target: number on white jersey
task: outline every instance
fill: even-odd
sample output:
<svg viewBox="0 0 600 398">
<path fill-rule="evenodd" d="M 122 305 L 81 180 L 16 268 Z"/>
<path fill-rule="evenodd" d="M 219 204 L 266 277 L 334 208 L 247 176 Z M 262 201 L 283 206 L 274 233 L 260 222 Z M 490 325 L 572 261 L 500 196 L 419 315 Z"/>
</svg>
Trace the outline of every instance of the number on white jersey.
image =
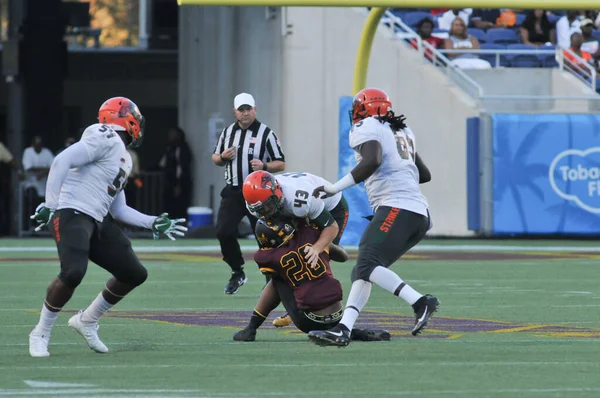
<svg viewBox="0 0 600 398">
<path fill-rule="evenodd" d="M 407 136 L 406 139 L 402 136 L 396 132 L 395 136 L 398 152 L 402 159 L 415 161 L 415 156 L 414 143 L 411 138 Z"/>
</svg>

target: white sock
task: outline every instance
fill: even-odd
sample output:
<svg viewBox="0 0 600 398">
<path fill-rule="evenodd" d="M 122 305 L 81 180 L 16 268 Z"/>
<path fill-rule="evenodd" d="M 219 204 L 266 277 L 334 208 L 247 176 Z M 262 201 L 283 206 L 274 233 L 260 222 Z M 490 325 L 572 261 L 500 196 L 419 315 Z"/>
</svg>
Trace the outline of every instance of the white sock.
<svg viewBox="0 0 600 398">
<path fill-rule="evenodd" d="M 406 301 L 408 304 L 413 305 L 417 300 L 423 296 L 422 294 L 416 291 L 402 280 L 397 274 L 387 268 L 382 266 L 377 266 L 372 272 L 369 277 L 370 281 Z"/>
<path fill-rule="evenodd" d="M 372 283 L 362 280 L 358 280 L 353 282 L 346 304 L 343 315 L 340 323 L 347 327 L 351 331 L 358 317 L 360 312 L 364 307 L 369 299 L 372 285 Z"/>
<path fill-rule="evenodd" d="M 114 306 L 107 302 L 103 296 L 101 292 L 82 314 L 82 321 L 87 322 L 97 322 L 101 316 Z"/>
<path fill-rule="evenodd" d="M 47 334 L 47 335 L 51 334 L 52 329 L 55 322 L 58 316 L 59 312 L 53 312 L 48 309 L 44 303 L 42 308 L 39 321 L 35 328 L 37 330 L 43 334 Z"/>
</svg>

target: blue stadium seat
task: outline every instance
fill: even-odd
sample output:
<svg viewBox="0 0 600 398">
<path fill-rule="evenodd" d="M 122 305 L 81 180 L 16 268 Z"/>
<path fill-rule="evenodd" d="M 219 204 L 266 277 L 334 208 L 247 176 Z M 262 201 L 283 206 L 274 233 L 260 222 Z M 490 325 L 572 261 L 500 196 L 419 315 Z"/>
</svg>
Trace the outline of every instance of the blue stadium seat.
<svg viewBox="0 0 600 398">
<path fill-rule="evenodd" d="M 515 44 L 520 42 L 519 38 L 515 30 L 498 28 L 498 29 L 493 28 L 487 31 L 487 42 L 497 44 Z"/>
<path fill-rule="evenodd" d="M 554 26 L 556 23 L 561 17 L 560 15 L 548 15 L 548 19 L 550 23 Z"/>
<path fill-rule="evenodd" d="M 520 26 L 521 26 L 526 18 L 526 14 L 516 14 L 516 22 L 515 26 L 519 27 Z"/>
<path fill-rule="evenodd" d="M 476 38 L 477 38 L 480 43 L 485 43 L 489 40 L 487 40 L 487 36 L 484 30 L 476 28 L 468 28 L 468 33 Z"/>
<path fill-rule="evenodd" d="M 592 32 L 592 36 L 599 40 L 600 40 L 600 30 L 595 30 Z"/>
<path fill-rule="evenodd" d="M 500 44 L 485 43 L 480 45 L 481 50 L 505 50 L 507 46 Z M 493 66 L 491 67 L 496 67 L 496 60 L 497 54 L 481 54 L 479 57 L 482 59 L 486 60 Z M 499 54 L 499 66 L 509 66 L 509 62 L 505 54 Z"/>
<path fill-rule="evenodd" d="M 404 15 L 403 22 L 407 25 L 413 28 L 424 18 L 428 18 L 434 23 L 434 27 L 438 26 L 437 25 L 437 22 L 431 14 L 426 12 L 409 12 Z"/>
<path fill-rule="evenodd" d="M 507 57 L 512 67 L 518 67 L 529 68 L 538 67 L 540 64 L 540 60 L 536 54 L 532 53 L 531 55 L 527 54 L 508 54 Z M 537 48 L 534 46 L 523 44 L 510 44 L 506 46 L 508 50 L 527 50 L 532 51 Z"/>
<path fill-rule="evenodd" d="M 558 64 L 555 58 L 555 54 L 540 54 L 538 57 L 541 63 L 541 66 L 545 68 L 553 68 L 558 67 Z M 550 46 L 540 46 L 539 49 L 542 50 L 555 50 L 557 46 L 553 45 L 548 45 Z"/>
</svg>

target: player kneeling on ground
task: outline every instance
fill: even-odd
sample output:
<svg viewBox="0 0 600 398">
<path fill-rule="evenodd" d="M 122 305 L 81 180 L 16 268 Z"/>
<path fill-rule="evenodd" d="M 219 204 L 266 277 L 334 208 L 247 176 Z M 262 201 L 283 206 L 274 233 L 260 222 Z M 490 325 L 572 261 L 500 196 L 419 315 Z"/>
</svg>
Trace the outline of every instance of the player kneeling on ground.
<svg viewBox="0 0 600 398">
<path fill-rule="evenodd" d="M 305 257 L 304 248 L 312 246 L 318 239 L 320 233 L 317 227 L 310 225 L 296 229 L 291 220 L 281 218 L 268 221 L 258 220 L 255 232 L 261 247 L 254 255 L 254 259 L 262 273 L 269 273 L 272 277 L 263 290 L 247 327 L 233 335 L 234 341 L 254 341 L 257 331 L 271 311 L 282 303 L 298 329 L 306 333 L 312 330 L 328 330 L 337 325 L 343 314 L 342 303 L 343 294 L 340 282 L 334 278 L 329 265 L 329 251 L 321 252 L 315 265 L 311 266 Z M 351 334 L 351 339 L 363 341 L 378 341 L 390 339 L 390 334 L 384 330 L 354 329 Z M 338 246 L 331 246 L 332 250 L 339 251 L 338 255 L 347 257 L 347 253 Z"/>
<path fill-rule="evenodd" d="M 29 336 L 29 349 L 31 357 L 49 357 L 48 345 L 52 329 L 60 311 L 70 299 L 86 273 L 88 259 L 112 274 L 102 291 L 85 311 L 81 311 L 69 319 L 68 325 L 83 337 L 91 349 L 101 354 L 109 351 L 98 337 L 99 318 L 147 278 L 147 271 L 132 249 L 130 242 L 112 218 L 130 225 L 151 229 L 156 237 L 161 233 L 174 240 L 174 235 L 183 236 L 187 228 L 179 224 L 184 223 L 185 219 L 170 220 L 166 213 L 156 216 L 145 215 L 127 206 L 123 188 L 132 169 L 132 160 L 125 146 L 138 147 L 142 142 L 144 130 L 144 119 L 136 105 L 129 99 L 122 97 L 108 99 L 100 108 L 98 116 L 99 124 L 93 124 L 84 131 L 80 141 L 67 148 L 56 157 L 50 169 L 47 183 L 45 203 L 40 204 L 31 218 L 39 223 L 38 230 L 49 224 L 56 243 L 61 266 L 60 274 L 50 283 L 38 323 Z"/>
</svg>

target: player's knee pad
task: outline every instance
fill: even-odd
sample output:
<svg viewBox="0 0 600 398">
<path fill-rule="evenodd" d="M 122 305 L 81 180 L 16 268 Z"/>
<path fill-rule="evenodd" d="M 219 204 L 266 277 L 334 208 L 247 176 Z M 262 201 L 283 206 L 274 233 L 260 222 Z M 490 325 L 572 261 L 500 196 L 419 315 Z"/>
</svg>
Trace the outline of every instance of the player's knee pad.
<svg viewBox="0 0 600 398">
<path fill-rule="evenodd" d="M 86 273 L 86 268 L 88 268 L 84 266 L 82 267 L 75 267 L 63 268 L 58 276 L 61 281 L 67 286 L 74 289 L 81 283 Z"/>
<path fill-rule="evenodd" d="M 136 270 L 132 272 L 128 272 L 127 274 L 121 275 L 117 278 L 118 281 L 129 285 L 135 287 L 139 286 L 145 282 L 148 276 L 148 273 L 146 268 L 140 265 Z"/>
</svg>

